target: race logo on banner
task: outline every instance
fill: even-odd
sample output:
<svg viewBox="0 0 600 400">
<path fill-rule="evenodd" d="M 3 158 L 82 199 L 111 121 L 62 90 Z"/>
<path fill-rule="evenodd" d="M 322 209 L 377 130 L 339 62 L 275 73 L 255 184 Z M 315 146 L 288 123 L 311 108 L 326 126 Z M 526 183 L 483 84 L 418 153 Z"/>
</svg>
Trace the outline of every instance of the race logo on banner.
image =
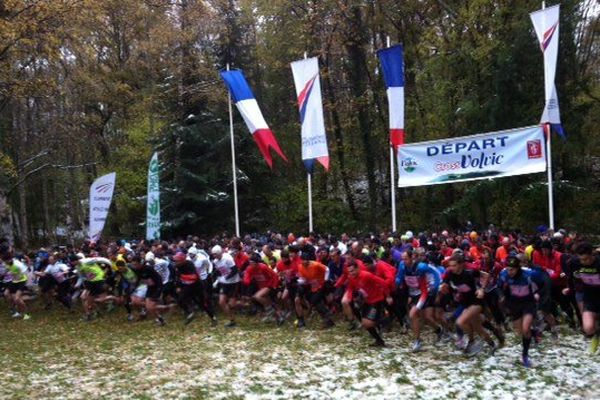
<svg viewBox="0 0 600 400">
<path fill-rule="evenodd" d="M 92 241 L 99 241 L 110 207 L 115 186 L 116 174 L 114 172 L 98 178 L 93 183 L 90 188 L 89 239 Z"/>
<path fill-rule="evenodd" d="M 298 102 L 298 106 L 300 114 L 302 146 L 302 159 L 308 172 L 312 173 L 315 160 L 322 164 L 327 171 L 329 167 L 329 159 L 323 111 L 318 64 L 318 59 L 315 57 L 292 62 L 291 65 Z"/>
<path fill-rule="evenodd" d="M 542 123 L 560 124 L 560 113 L 558 99 L 555 85 L 556 67 L 558 55 L 559 35 L 559 5 L 555 5 L 532 13 L 530 15 L 541 49 L 543 53 L 544 63 L 545 93 L 545 105 L 541 120 Z"/>
<path fill-rule="evenodd" d="M 504 131 L 436 141 L 407 144 L 400 147 L 398 154 L 399 177 L 398 186 L 403 187 L 430 185 L 533 173 L 545 171 L 546 167 L 543 130 L 542 126 L 537 126 Z"/>
<path fill-rule="evenodd" d="M 151 240 L 160 239 L 160 197 L 159 182 L 160 168 L 158 159 L 158 155 L 155 151 L 150 161 L 148 170 L 147 191 L 147 204 L 146 239 Z"/>
</svg>

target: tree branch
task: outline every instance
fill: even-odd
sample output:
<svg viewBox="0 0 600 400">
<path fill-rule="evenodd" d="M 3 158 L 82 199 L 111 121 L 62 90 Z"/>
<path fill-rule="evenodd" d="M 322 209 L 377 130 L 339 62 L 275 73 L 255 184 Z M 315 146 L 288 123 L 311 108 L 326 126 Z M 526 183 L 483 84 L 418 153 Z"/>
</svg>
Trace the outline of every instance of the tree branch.
<svg viewBox="0 0 600 400">
<path fill-rule="evenodd" d="M 9 189 L 6 194 L 7 196 L 11 194 L 16 188 L 22 184 L 31 176 L 47 168 L 54 168 L 58 169 L 67 170 L 86 167 L 98 164 L 98 162 L 89 163 L 74 165 L 69 165 L 51 164 L 47 163 L 40 166 L 28 172 L 18 180 L 18 182 Z"/>
</svg>

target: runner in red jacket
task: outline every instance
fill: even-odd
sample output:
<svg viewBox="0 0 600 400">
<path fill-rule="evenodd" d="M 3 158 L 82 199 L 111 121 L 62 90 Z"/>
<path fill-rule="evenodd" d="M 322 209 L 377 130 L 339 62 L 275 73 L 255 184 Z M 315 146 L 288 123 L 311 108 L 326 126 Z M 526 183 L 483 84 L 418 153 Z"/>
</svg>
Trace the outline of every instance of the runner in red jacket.
<svg viewBox="0 0 600 400">
<path fill-rule="evenodd" d="M 276 272 L 266 265 L 261 262 L 260 255 L 253 253 L 250 257 L 249 264 L 244 273 L 243 284 L 248 287 L 256 288 L 256 290 L 252 295 L 252 300 L 264 307 L 265 313 L 264 322 L 270 320 L 275 314 L 278 324 L 282 321 L 279 313 L 273 305 L 276 294 L 276 290 L 279 285 L 279 277 Z"/>
<path fill-rule="evenodd" d="M 385 344 L 377 328 L 380 320 L 383 315 L 384 305 L 386 300 L 391 303 L 390 291 L 387 282 L 375 275 L 369 272 L 360 270 L 354 259 L 348 263 L 348 282 L 346 294 L 352 294 L 358 300 L 362 301 L 361 312 L 361 324 L 364 329 L 368 331 L 375 340 L 372 346 L 383 347 Z"/>
</svg>

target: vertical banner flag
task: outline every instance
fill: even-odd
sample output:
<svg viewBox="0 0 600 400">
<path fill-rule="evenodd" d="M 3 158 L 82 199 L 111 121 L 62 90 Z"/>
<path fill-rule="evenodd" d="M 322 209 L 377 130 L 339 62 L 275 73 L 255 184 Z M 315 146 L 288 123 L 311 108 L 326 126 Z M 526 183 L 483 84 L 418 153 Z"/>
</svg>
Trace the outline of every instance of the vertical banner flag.
<svg viewBox="0 0 600 400">
<path fill-rule="evenodd" d="M 160 197 L 159 182 L 160 168 L 158 158 L 158 154 L 155 152 L 152 157 L 149 164 L 147 182 L 147 210 L 146 233 L 146 240 L 153 240 L 160 239 Z"/>
<path fill-rule="evenodd" d="M 380 60 L 388 98 L 389 108 L 390 142 L 396 152 L 398 147 L 404 144 L 404 78 L 403 49 L 401 45 L 395 45 L 378 51 L 378 55 Z"/>
<path fill-rule="evenodd" d="M 329 159 L 326 134 L 325 130 L 318 63 L 318 59 L 314 57 L 292 62 L 291 65 L 297 97 L 301 123 L 302 157 L 305 167 L 309 173 L 313 172 L 315 160 L 322 164 L 325 169 L 329 170 Z"/>
<path fill-rule="evenodd" d="M 229 71 L 222 71 L 220 74 L 226 85 L 237 108 L 242 116 L 260 151 L 269 167 L 273 169 L 273 161 L 270 151 L 271 147 L 282 159 L 287 160 L 271 130 L 268 126 L 263 116 L 255 98 L 241 70 L 231 70 Z"/>
<path fill-rule="evenodd" d="M 531 13 L 530 16 L 543 53 L 544 63 L 545 97 L 545 107 L 541 119 L 541 123 L 550 123 L 559 134 L 564 137 L 564 133 L 561 125 L 558 99 L 555 84 L 556 67 L 558 54 L 559 34 L 559 4 Z"/>
<path fill-rule="evenodd" d="M 90 190 L 89 237 L 91 241 L 98 241 L 101 235 L 111 203 L 115 185 L 116 173 L 113 172 L 98 178 L 91 185 Z"/>
</svg>

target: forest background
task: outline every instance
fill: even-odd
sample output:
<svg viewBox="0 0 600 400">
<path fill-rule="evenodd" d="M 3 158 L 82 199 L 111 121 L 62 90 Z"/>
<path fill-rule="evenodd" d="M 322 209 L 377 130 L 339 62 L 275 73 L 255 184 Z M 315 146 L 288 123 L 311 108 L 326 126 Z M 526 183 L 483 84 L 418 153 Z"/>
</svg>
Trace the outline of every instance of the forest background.
<svg viewBox="0 0 600 400">
<path fill-rule="evenodd" d="M 307 55 L 319 57 L 331 167 L 328 173 L 318 169 L 313 178 L 315 229 L 320 232 L 390 230 L 390 189 L 387 102 L 376 51 L 385 46 L 387 37 L 405 47 L 406 140 L 411 142 L 466 135 L 538 124 L 544 102 L 542 55 L 528 14 L 542 7 L 538 0 L 318 0 L 301 1 L 281 0 L 5 0 L 0 3 L 0 233 L 23 246 L 60 241 L 83 235 L 87 226 L 89 184 L 101 174 L 117 171 L 117 186 L 104 234 L 111 237 L 144 237 L 147 165 L 153 151 L 159 151 L 162 167 L 161 175 L 163 238 L 190 233 L 209 234 L 233 230 L 233 199 L 227 92 L 217 73 L 227 65 L 244 70 L 266 119 L 289 159 L 289 165 L 277 158 L 272 172 L 266 165 L 238 113 L 234 110 L 241 225 L 242 232 L 274 230 L 305 232 L 307 228 L 306 174 L 300 159 L 300 128 L 290 63 Z M 597 234 L 600 218 L 600 25 L 596 0 L 562 1 L 557 86 L 566 142 L 554 135 L 553 150 L 556 226 Z M 529 230 L 548 222 L 546 175 L 538 174 L 501 179 L 397 190 L 399 230 L 462 227 L 466 221 Z"/>
</svg>

